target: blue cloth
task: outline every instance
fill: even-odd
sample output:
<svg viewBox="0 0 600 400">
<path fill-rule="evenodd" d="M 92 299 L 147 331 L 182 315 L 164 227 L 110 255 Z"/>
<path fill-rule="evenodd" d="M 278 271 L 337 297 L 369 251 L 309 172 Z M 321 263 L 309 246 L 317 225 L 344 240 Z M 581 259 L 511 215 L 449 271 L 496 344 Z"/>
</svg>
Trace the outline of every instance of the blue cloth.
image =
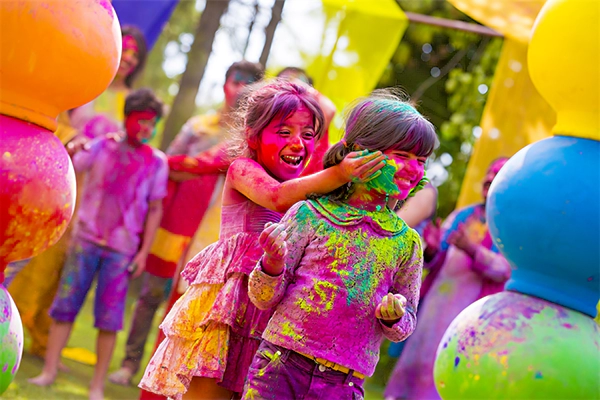
<svg viewBox="0 0 600 400">
<path fill-rule="evenodd" d="M 126 25 L 133 25 L 139 28 L 143 33 L 146 39 L 148 51 L 152 48 L 162 31 L 164 25 L 169 19 L 173 11 L 179 0 L 140 0 L 136 1 L 128 0 L 113 0 L 112 4 L 117 14 L 121 26 Z"/>
</svg>

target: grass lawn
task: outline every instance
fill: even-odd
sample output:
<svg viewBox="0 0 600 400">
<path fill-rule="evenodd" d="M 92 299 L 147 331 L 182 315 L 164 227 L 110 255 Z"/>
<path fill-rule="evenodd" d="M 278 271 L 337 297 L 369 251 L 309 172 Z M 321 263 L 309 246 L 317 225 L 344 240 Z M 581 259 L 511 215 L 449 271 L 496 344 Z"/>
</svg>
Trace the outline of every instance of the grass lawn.
<svg viewBox="0 0 600 400">
<path fill-rule="evenodd" d="M 47 387 L 38 387 L 28 383 L 27 379 L 39 374 L 43 366 L 43 361 L 28 354 L 29 338 L 25 330 L 25 352 L 15 379 L 3 395 L 1 399 L 38 400 L 82 400 L 88 398 L 88 386 L 93 374 L 93 367 L 63 358 L 64 364 L 70 368 L 70 372 L 60 372 L 54 385 Z M 68 347 L 80 347 L 95 353 L 96 331 L 93 327 L 93 296 L 90 294 L 75 324 L 72 334 L 68 343 Z M 117 343 L 109 372 L 117 370 L 124 355 L 125 343 L 131 317 L 135 303 L 136 287 L 133 283 L 128 299 L 126 311 L 125 328 L 117 337 Z M 383 386 L 388 372 L 394 363 L 384 354 L 375 376 L 366 383 L 366 399 L 382 399 Z M 106 382 L 105 399 L 112 400 L 139 399 L 139 390 L 136 386 L 124 387 Z M 156 329 L 152 329 L 146 347 L 146 351 L 142 365 L 146 366 L 156 339 Z M 161 307 L 157 313 L 154 326 L 158 326 L 159 320 L 163 315 L 164 311 Z M 143 369 L 134 379 L 134 383 L 138 382 L 143 374 Z"/>
</svg>

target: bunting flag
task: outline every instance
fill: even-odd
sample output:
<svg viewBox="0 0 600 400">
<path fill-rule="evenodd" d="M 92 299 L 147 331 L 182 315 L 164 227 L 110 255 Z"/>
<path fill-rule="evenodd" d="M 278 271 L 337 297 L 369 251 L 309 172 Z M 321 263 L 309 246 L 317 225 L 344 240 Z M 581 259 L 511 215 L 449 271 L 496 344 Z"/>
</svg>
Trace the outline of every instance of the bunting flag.
<svg viewBox="0 0 600 400">
<path fill-rule="evenodd" d="M 179 0 L 113 0 L 112 4 L 119 19 L 121 26 L 126 25 L 133 25 L 139 28 L 143 32 L 147 42 L 147 49 L 151 50 L 159 36 L 165 24 L 169 19 L 173 11 Z"/>
</svg>

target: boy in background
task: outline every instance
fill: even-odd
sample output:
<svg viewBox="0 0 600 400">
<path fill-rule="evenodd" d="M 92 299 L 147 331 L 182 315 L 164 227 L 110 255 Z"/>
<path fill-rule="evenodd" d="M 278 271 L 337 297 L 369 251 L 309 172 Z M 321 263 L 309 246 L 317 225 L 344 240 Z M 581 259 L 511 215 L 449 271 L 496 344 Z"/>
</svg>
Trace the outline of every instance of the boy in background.
<svg viewBox="0 0 600 400">
<path fill-rule="evenodd" d="M 74 150 L 73 161 L 76 172 L 87 172 L 75 230 L 61 278 L 59 289 L 49 312 L 53 319 L 42 373 L 28 382 L 42 386 L 53 384 L 56 377 L 61 352 L 68 341 L 74 321 L 82 305 L 96 275 L 98 275 L 94 310 L 95 316 L 95 326 L 98 330 L 97 345 L 97 361 L 90 388 L 90 399 L 102 399 L 106 374 L 113 353 L 117 332 L 122 329 L 125 304 L 129 278 L 138 276 L 144 271 L 149 250 L 162 216 L 162 199 L 167 195 L 168 164 L 165 154 L 145 144 L 152 138 L 157 121 L 162 115 L 163 109 L 162 104 L 149 89 L 139 89 L 127 96 L 124 109 L 125 119 L 125 135 L 120 139 L 101 137 Z"/>
</svg>

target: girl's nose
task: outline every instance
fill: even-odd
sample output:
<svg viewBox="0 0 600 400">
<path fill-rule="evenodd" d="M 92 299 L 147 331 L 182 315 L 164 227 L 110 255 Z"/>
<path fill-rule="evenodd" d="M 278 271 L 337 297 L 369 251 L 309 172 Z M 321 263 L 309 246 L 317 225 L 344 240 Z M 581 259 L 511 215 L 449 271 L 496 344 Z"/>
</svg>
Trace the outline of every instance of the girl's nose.
<svg viewBox="0 0 600 400">
<path fill-rule="evenodd" d="M 297 149 L 301 149 L 305 146 L 304 145 L 301 138 L 298 136 L 293 136 L 291 139 L 290 146 L 292 148 Z"/>
</svg>

